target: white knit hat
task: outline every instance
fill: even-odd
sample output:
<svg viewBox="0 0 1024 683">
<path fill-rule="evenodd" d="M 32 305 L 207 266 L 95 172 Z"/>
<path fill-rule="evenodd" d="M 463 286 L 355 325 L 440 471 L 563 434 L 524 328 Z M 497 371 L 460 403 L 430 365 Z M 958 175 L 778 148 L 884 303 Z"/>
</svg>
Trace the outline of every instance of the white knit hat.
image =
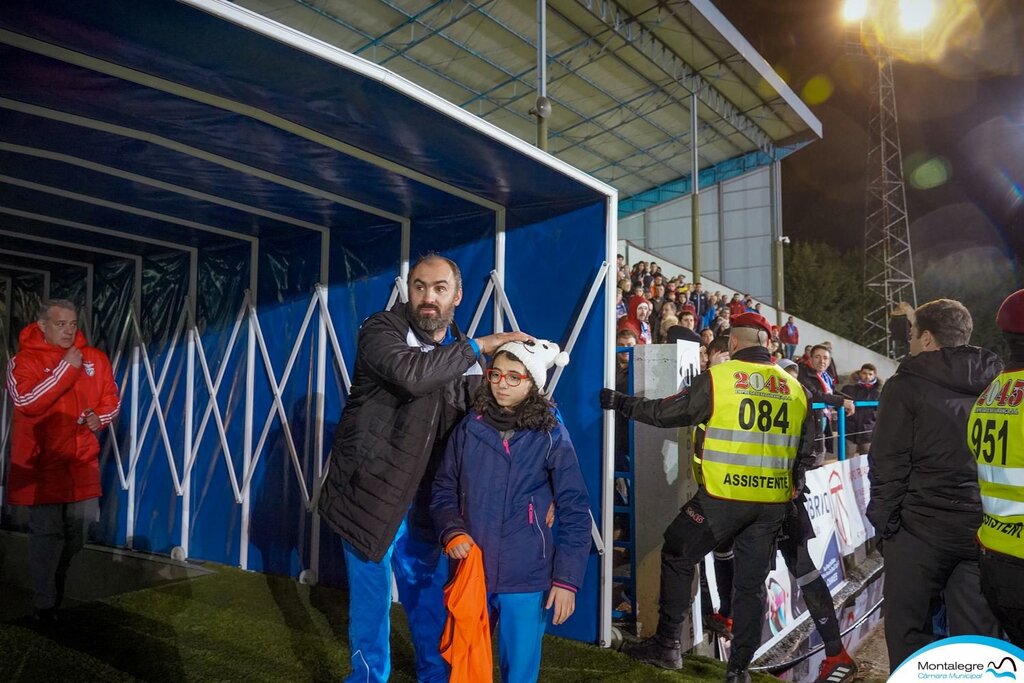
<svg viewBox="0 0 1024 683">
<path fill-rule="evenodd" d="M 495 353 L 507 352 L 523 363 L 539 390 L 543 391 L 547 378 L 547 370 L 553 366 L 566 366 L 569 361 L 569 354 L 560 351 L 559 346 L 553 342 L 539 339 L 535 341 L 521 342 L 510 342 L 501 346 Z"/>
</svg>

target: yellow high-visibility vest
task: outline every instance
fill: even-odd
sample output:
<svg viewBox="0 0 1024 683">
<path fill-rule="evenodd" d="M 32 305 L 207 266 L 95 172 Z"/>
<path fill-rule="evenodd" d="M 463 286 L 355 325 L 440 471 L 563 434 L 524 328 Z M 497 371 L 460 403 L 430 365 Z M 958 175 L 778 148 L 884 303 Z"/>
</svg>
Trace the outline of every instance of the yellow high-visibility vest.
<svg viewBox="0 0 1024 683">
<path fill-rule="evenodd" d="M 1024 559 L 1024 446 L 1024 416 L 1021 409 L 1024 404 L 1024 370 L 1001 373 L 988 387 L 972 407 L 968 423 L 968 444 L 977 461 L 978 475 L 984 515 L 982 524 L 978 532 L 978 540 L 984 547 L 1000 553 Z"/>
<path fill-rule="evenodd" d="M 712 380 L 713 412 L 707 423 L 701 462 L 701 472 L 705 490 L 714 497 L 746 502 L 782 503 L 791 499 L 793 466 L 798 453 L 803 425 L 808 409 L 807 399 L 803 389 L 794 377 L 773 365 L 732 360 L 709 368 Z"/>
</svg>

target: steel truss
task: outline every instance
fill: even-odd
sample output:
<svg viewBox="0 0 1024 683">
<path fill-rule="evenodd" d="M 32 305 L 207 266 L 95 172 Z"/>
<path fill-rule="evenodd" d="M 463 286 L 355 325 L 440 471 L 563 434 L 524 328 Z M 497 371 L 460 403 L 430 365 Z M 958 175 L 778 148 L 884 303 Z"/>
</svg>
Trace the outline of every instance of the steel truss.
<svg viewBox="0 0 1024 683">
<path fill-rule="evenodd" d="M 890 328 L 891 314 L 901 302 L 917 305 L 897 109 L 891 55 L 878 55 L 877 83 L 873 89 L 869 122 L 871 145 L 867 159 L 868 178 L 865 226 L 865 265 L 864 276 L 867 305 L 864 320 L 864 342 L 866 346 L 890 358 L 897 358 L 899 348 Z"/>
</svg>

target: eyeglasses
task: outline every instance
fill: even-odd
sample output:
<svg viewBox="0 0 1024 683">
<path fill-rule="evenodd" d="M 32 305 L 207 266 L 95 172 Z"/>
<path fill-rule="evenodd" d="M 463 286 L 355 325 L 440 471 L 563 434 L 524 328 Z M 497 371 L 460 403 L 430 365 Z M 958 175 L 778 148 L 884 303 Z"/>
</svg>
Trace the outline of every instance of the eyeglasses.
<svg viewBox="0 0 1024 683">
<path fill-rule="evenodd" d="M 504 373 L 496 369 L 488 369 L 485 375 L 488 382 L 492 384 L 499 384 L 504 377 L 509 387 L 517 387 L 524 379 L 529 380 L 529 377 L 518 372 L 512 371 Z"/>
</svg>

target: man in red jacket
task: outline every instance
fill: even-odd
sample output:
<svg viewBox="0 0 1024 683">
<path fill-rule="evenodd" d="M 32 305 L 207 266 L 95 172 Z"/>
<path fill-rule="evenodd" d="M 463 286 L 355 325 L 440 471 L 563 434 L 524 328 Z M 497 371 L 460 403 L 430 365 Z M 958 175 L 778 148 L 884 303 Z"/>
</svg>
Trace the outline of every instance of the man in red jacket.
<svg viewBox="0 0 1024 683">
<path fill-rule="evenodd" d="M 64 582 L 71 559 L 83 547 L 89 523 L 98 517 L 98 499 L 101 494 L 98 432 L 108 426 L 119 410 L 119 395 L 106 354 L 86 344 L 85 336 L 79 331 L 75 304 L 65 300 L 50 300 L 41 305 L 37 322 L 25 327 L 19 335 L 20 350 L 8 363 L 7 386 L 14 405 L 11 462 L 8 480 L 10 504 L 29 507 L 29 562 L 37 618 L 45 622 L 56 622 L 56 611 L 63 597 Z"/>
<path fill-rule="evenodd" d="M 796 349 L 799 342 L 799 331 L 793 316 L 789 316 L 786 324 L 779 331 L 779 339 L 785 348 L 785 358 L 795 360 L 796 358 Z"/>
</svg>

